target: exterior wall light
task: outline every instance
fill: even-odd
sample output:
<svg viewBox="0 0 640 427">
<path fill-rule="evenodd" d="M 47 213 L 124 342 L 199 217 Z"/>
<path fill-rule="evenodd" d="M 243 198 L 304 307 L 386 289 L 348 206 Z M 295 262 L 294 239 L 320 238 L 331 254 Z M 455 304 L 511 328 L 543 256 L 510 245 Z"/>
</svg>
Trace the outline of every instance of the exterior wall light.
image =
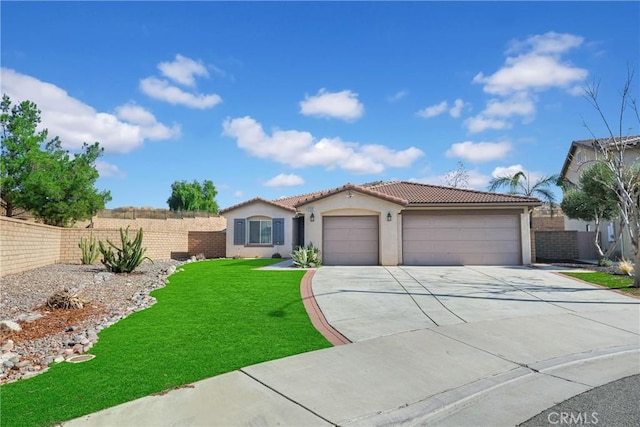
<svg viewBox="0 0 640 427">
<path fill-rule="evenodd" d="M 387 221 L 391 221 L 392 220 L 392 216 L 390 212 L 388 212 L 387 217 Z"/>
<path fill-rule="evenodd" d="M 310 217 L 310 221 L 313 222 L 315 221 L 315 217 L 314 213 L 311 213 Z"/>
</svg>

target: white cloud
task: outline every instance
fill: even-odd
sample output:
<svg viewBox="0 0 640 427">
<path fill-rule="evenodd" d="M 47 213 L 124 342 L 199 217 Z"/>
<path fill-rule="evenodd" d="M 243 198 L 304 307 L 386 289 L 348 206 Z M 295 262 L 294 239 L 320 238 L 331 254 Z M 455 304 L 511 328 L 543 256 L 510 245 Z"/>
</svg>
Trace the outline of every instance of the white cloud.
<svg viewBox="0 0 640 427">
<path fill-rule="evenodd" d="M 112 177 L 123 178 L 127 175 L 119 169 L 116 165 L 103 161 L 97 160 L 95 164 L 96 169 L 102 178 Z"/>
<path fill-rule="evenodd" d="M 526 169 L 520 164 L 508 166 L 502 167 L 496 167 L 491 174 L 493 178 L 510 177 L 514 175 L 519 172 L 523 172 L 527 178 L 531 183 L 534 183 L 541 178 L 542 178 L 546 175 L 544 173 L 535 171 L 530 171 Z"/>
<path fill-rule="evenodd" d="M 234 192 L 233 195 L 234 198 L 243 198 L 245 197 L 245 193 L 242 191 L 240 190 L 238 190 Z"/>
<path fill-rule="evenodd" d="M 450 116 L 455 118 L 459 118 L 465 105 L 464 101 L 461 99 L 456 99 L 451 107 L 449 107 L 449 104 L 446 100 L 434 105 L 430 106 L 418 111 L 416 114 L 422 117 L 427 118 L 435 117 L 448 112 Z"/>
<path fill-rule="evenodd" d="M 486 109 L 480 114 L 490 117 L 503 117 L 507 118 L 513 116 L 522 116 L 526 118 L 529 118 L 535 115 L 536 107 L 530 97 L 523 93 L 521 93 L 505 99 L 491 99 L 487 104 Z"/>
<path fill-rule="evenodd" d="M 490 129 L 499 130 L 511 128 L 512 125 L 508 122 L 504 120 L 485 117 L 478 115 L 480 116 L 471 117 L 465 120 L 464 124 L 470 133 L 477 133 L 485 131 Z"/>
<path fill-rule="evenodd" d="M 406 90 L 400 90 L 393 95 L 389 97 L 388 96 L 388 101 L 391 102 L 397 102 L 402 99 L 408 95 L 408 91 Z"/>
<path fill-rule="evenodd" d="M 532 121 L 537 112 L 533 94 L 555 88 L 563 89 L 574 96 L 578 93 L 576 89 L 588 76 L 588 70 L 573 65 L 563 57 L 567 52 L 583 45 L 584 38 L 578 36 L 553 32 L 531 36 L 522 41 L 514 41 L 506 52 L 505 64 L 493 74 L 487 75 L 479 72 L 473 79 L 473 83 L 482 84 L 484 92 L 500 97 L 491 99 L 484 110 L 476 116 L 468 119 L 465 124 L 469 132 L 474 133 L 490 129 L 507 129 L 512 125 L 509 119 L 515 116 L 522 117 L 524 124 Z"/>
<path fill-rule="evenodd" d="M 166 80 L 162 80 L 155 77 L 148 77 L 140 81 L 140 88 L 142 92 L 151 97 L 175 105 L 183 105 L 191 108 L 204 109 L 211 108 L 222 102 L 222 98 L 216 94 L 203 94 L 186 92 L 179 88 L 171 85 Z"/>
<path fill-rule="evenodd" d="M 454 143 L 446 152 L 447 157 L 455 157 L 467 160 L 473 162 L 485 162 L 503 158 L 511 149 L 511 144 L 508 142 L 481 142 L 475 143 L 471 141 L 467 141 L 459 143 Z"/>
<path fill-rule="evenodd" d="M 347 121 L 353 121 L 359 119 L 364 114 L 364 106 L 358 101 L 358 94 L 354 93 L 349 90 L 345 90 L 340 92 L 328 92 L 324 89 L 320 89 L 317 95 L 313 96 L 306 95 L 304 100 L 300 102 L 300 113 L 307 116 L 316 116 L 321 117 L 336 118 Z"/>
<path fill-rule="evenodd" d="M 265 133 L 261 124 L 250 117 L 246 116 L 241 118 L 226 119 L 223 124 L 223 134 L 236 139 L 238 147 L 257 157 L 272 160 L 296 168 L 315 166 L 325 167 L 330 170 L 338 168 L 355 173 L 381 173 L 388 167 L 408 167 L 418 158 L 424 155 L 422 151 L 414 147 L 400 151 L 395 150 L 379 145 L 364 145 L 357 143 L 343 141 L 339 138 L 323 138 L 318 140 L 308 132 L 292 130 L 274 130 L 270 136 Z"/>
<path fill-rule="evenodd" d="M 265 182 L 264 185 L 270 187 L 285 187 L 298 186 L 304 184 L 304 180 L 300 176 L 293 174 L 280 174 Z"/>
<path fill-rule="evenodd" d="M 205 66 L 200 61 L 196 61 L 187 57 L 177 54 L 175 60 L 172 62 L 162 62 L 158 64 L 158 68 L 164 76 L 180 84 L 190 87 L 195 86 L 195 76 L 205 77 L 209 77 L 209 74 Z"/>
<path fill-rule="evenodd" d="M 139 125 L 141 130 L 141 135 L 146 138 L 153 139 L 166 139 L 179 136 L 181 132 L 180 126 L 175 124 L 170 128 L 163 124 L 158 122 L 152 113 L 140 106 L 132 103 L 129 103 L 115 108 L 117 117 L 132 124 Z"/>
<path fill-rule="evenodd" d="M 474 77 L 473 82 L 484 84 L 484 91 L 491 94 L 508 95 L 514 92 L 533 90 L 543 90 L 555 87 L 568 88 L 586 79 L 588 70 L 573 66 L 561 58 L 562 54 L 572 49 L 580 46 L 583 42 L 583 38 L 569 34 L 561 34 L 553 32 L 549 32 L 545 34 L 532 36 L 523 41 L 515 41 L 506 54 L 516 53 L 518 56 L 508 56 L 503 67 L 490 76 L 479 73 Z"/>
<path fill-rule="evenodd" d="M 464 101 L 461 99 L 455 99 L 453 107 L 449 110 L 449 114 L 453 117 L 456 118 L 460 117 L 460 116 L 465 105 Z"/>
<path fill-rule="evenodd" d="M 65 149 L 73 150 L 81 148 L 84 142 L 91 143 L 98 141 L 107 152 L 126 153 L 142 146 L 146 139 L 153 140 L 167 139 L 179 134 L 179 126 L 169 128 L 157 122 L 154 116 L 145 110 L 122 107 L 123 115 L 99 112 L 90 106 L 71 96 L 64 90 L 54 85 L 20 73 L 8 68 L 1 68 L 1 76 L 2 92 L 7 94 L 14 104 L 27 100 L 34 102 L 41 111 L 41 128 L 47 128 L 50 137 L 59 136 Z"/>
<path fill-rule="evenodd" d="M 558 33 L 551 31 L 544 34 L 531 36 L 523 41 L 514 40 L 506 53 L 516 53 L 530 51 L 540 54 L 559 54 L 581 45 L 584 41 L 583 37 L 565 33 Z"/>
<path fill-rule="evenodd" d="M 448 107 L 447 101 L 443 101 L 438 104 L 433 105 L 425 108 L 417 112 L 418 115 L 425 118 L 429 118 L 437 116 L 442 114 L 447 111 Z"/>
</svg>

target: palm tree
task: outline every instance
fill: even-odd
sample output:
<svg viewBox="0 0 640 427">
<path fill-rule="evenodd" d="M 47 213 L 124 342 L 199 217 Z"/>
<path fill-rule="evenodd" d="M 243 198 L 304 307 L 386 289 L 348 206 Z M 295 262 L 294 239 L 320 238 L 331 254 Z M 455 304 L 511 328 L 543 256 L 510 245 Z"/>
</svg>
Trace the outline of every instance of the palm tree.
<svg viewBox="0 0 640 427">
<path fill-rule="evenodd" d="M 488 190 L 493 192 L 501 188 L 508 187 L 510 194 L 531 197 L 537 197 L 549 204 L 551 213 L 553 216 L 553 207 L 556 200 L 554 193 L 549 187 L 557 184 L 559 178 L 558 175 L 544 176 L 535 181 L 532 186 L 528 173 L 520 171 L 512 175 L 507 175 L 494 178 L 489 182 Z"/>
</svg>

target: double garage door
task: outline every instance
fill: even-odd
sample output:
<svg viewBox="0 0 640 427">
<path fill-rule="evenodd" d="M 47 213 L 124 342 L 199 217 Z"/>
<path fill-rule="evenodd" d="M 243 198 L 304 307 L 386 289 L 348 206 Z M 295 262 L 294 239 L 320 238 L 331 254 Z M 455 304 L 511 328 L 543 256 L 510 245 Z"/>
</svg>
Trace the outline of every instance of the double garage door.
<svg viewBox="0 0 640 427">
<path fill-rule="evenodd" d="M 453 213 L 441 214 L 403 214 L 403 264 L 408 265 L 518 265 L 522 263 L 521 254 L 519 214 L 494 214 L 488 212 L 475 214 L 457 214 Z"/>
<path fill-rule="evenodd" d="M 479 211 L 466 213 L 453 212 L 423 213 L 404 212 L 402 216 L 402 256 L 404 265 L 518 265 L 522 264 L 520 236 L 520 213 L 505 213 L 493 211 Z M 323 265 L 379 265 L 379 222 L 377 216 L 324 216 L 323 221 Z M 398 244 L 396 241 L 387 244 Z"/>
</svg>

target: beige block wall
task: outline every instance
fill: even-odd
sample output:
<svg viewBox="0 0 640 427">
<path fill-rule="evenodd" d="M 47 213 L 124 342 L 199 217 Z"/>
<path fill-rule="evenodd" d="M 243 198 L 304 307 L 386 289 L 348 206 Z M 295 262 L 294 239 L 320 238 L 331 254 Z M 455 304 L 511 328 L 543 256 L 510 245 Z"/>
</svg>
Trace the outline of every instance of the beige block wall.
<svg viewBox="0 0 640 427">
<path fill-rule="evenodd" d="M 89 224 L 85 222 L 77 224 L 77 228 L 83 228 L 90 226 L 96 229 L 114 229 L 125 228 L 129 226 L 131 230 L 135 231 L 141 228 L 146 231 L 223 231 L 226 227 L 226 218 L 219 216 L 215 217 L 202 217 L 177 219 L 179 218 L 159 219 L 144 218 L 130 219 L 108 218 L 94 217 Z"/>
<path fill-rule="evenodd" d="M 184 254 L 188 253 L 188 232 L 174 231 L 162 232 L 144 230 L 142 246 L 147 248 L 145 255 L 152 259 L 171 259 L 173 253 L 177 253 Z M 63 229 L 60 253 L 60 261 L 66 263 L 80 263 L 81 257 L 81 250 L 78 245 L 82 238 L 88 238 L 92 235 L 98 240 L 102 240 L 106 243 L 107 239 L 113 242 L 116 246 L 121 247 L 121 239 L 119 230 L 109 229 Z M 129 239 L 135 238 L 137 230 L 129 229 Z"/>
<path fill-rule="evenodd" d="M 62 229 L 55 227 L 4 217 L 0 217 L 0 276 L 17 273 L 31 269 L 60 262 L 60 254 Z"/>
<path fill-rule="evenodd" d="M 82 237 L 87 239 L 92 235 L 98 240 L 111 240 L 117 247 L 121 245 L 119 229 L 75 228 L 59 228 L 0 216 L 0 277 L 21 272 L 56 263 L 81 263 L 81 250 L 78 245 Z M 177 258 L 204 253 L 209 258 L 225 257 L 225 233 L 220 231 L 204 231 L 192 233 L 186 230 L 148 230 L 144 229 L 143 246 L 147 248 L 145 255 L 153 260 Z M 133 239 L 138 228 L 129 230 L 129 237 Z"/>
</svg>

